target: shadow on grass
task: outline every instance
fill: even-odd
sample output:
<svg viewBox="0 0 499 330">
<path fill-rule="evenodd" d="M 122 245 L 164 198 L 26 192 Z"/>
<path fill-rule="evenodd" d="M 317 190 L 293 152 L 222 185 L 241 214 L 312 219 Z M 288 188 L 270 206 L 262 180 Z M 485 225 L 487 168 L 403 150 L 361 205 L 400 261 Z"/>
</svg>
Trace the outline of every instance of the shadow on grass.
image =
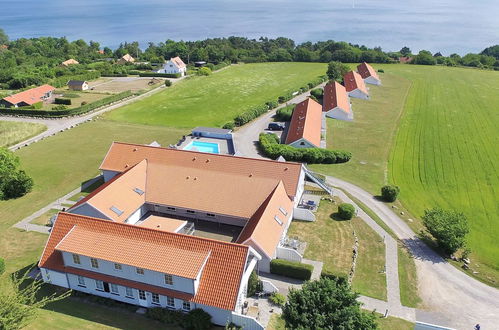
<svg viewBox="0 0 499 330">
<path fill-rule="evenodd" d="M 349 221 L 351 219 L 342 219 L 344 218 L 340 217 L 339 212 L 335 212 L 331 214 L 330 214 L 329 218 L 335 221 L 341 221 L 341 222 L 345 221 Z"/>
<path fill-rule="evenodd" d="M 81 183 L 81 191 L 85 193 L 90 193 L 92 192 L 104 183 L 104 179 L 103 176 L 99 176 L 99 177 L 90 179 Z"/>
</svg>

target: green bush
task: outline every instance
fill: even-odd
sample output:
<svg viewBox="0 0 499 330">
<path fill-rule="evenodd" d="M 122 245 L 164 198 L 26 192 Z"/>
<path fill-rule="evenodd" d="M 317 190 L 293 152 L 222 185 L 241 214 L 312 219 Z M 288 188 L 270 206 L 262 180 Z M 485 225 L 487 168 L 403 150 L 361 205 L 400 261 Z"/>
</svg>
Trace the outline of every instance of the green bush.
<svg viewBox="0 0 499 330">
<path fill-rule="evenodd" d="M 102 74 L 102 77 L 126 77 L 129 75 L 125 73 L 105 73 L 107 74 Z"/>
<path fill-rule="evenodd" d="M 284 306 L 286 302 L 286 297 L 283 295 L 277 292 L 273 292 L 269 298 L 269 299 L 272 303 L 278 306 Z"/>
<path fill-rule="evenodd" d="M 248 110 L 237 116 L 234 120 L 235 125 L 237 126 L 241 126 L 247 123 L 263 114 L 267 112 L 269 108 L 265 103 L 264 105 L 256 106 Z"/>
<path fill-rule="evenodd" d="M 276 112 L 275 119 L 277 121 L 289 121 L 291 120 L 293 111 L 295 107 L 295 104 L 291 104 L 291 105 L 286 106 L 277 110 Z"/>
<path fill-rule="evenodd" d="M 52 109 L 52 110 L 57 111 L 63 110 L 67 110 L 67 106 L 65 105 L 57 105 L 56 107 L 55 105 Z"/>
<path fill-rule="evenodd" d="M 352 218 L 355 214 L 355 209 L 353 205 L 348 203 L 343 203 L 339 205 L 338 210 L 338 214 L 341 219 L 348 220 L 352 219 Z"/>
<path fill-rule="evenodd" d="M 309 280 L 312 274 L 313 269 L 312 265 L 295 262 L 282 259 L 273 259 L 270 264 L 270 272 L 274 274 L 282 275 L 288 277 L 304 280 Z"/>
<path fill-rule="evenodd" d="M 241 330 L 244 328 L 242 327 L 237 325 L 232 322 L 231 322 L 227 324 L 226 325 L 224 329 L 227 330 Z"/>
<path fill-rule="evenodd" d="M 198 308 L 190 311 L 187 315 L 185 315 L 183 323 L 183 327 L 188 330 L 208 330 L 212 328 L 211 315 L 203 310 Z"/>
<path fill-rule="evenodd" d="M 387 202 L 395 202 L 400 192 L 400 188 L 398 186 L 392 185 L 386 185 L 381 188 L 381 194 L 383 199 Z"/>
<path fill-rule="evenodd" d="M 132 75 L 140 75 L 141 72 L 137 70 L 131 70 L 127 72 L 129 73 L 127 74 Z"/>
<path fill-rule="evenodd" d="M 259 137 L 259 147 L 264 155 L 272 159 L 277 159 L 280 155 L 289 161 L 294 161 L 312 163 L 321 163 L 326 164 L 343 163 L 349 161 L 351 157 L 351 153 L 346 151 L 338 150 L 330 150 L 318 148 L 297 148 L 283 144 L 279 144 L 279 138 L 274 134 L 261 133 Z"/>
<path fill-rule="evenodd" d="M 280 103 L 281 104 L 286 102 L 293 98 L 293 97 L 292 93 L 287 93 L 289 94 L 282 95 L 278 97 L 278 103 Z"/>
<path fill-rule="evenodd" d="M 276 101 L 267 101 L 265 104 L 267 105 L 268 109 L 273 109 L 275 108 L 280 104 Z"/>
<path fill-rule="evenodd" d="M 147 309 L 146 316 L 149 318 L 156 320 L 165 324 L 180 326 L 184 324 L 185 314 L 178 310 L 171 310 L 159 307 L 154 307 L 156 308 L 151 308 Z"/>
<path fill-rule="evenodd" d="M 258 276 L 254 270 L 250 275 L 248 282 L 247 292 L 247 296 L 249 297 L 254 296 L 257 292 L 261 292 L 263 290 L 263 286 L 262 282 L 258 277 Z"/>
<path fill-rule="evenodd" d="M 460 249 L 466 247 L 466 237 L 469 232 L 469 226 L 467 217 L 463 213 L 452 210 L 444 210 L 440 208 L 434 208 L 430 210 L 425 210 L 425 214 L 422 218 L 424 225 L 428 231 L 436 240 L 438 244 L 447 254 L 451 255 Z"/>
<path fill-rule="evenodd" d="M 340 276 L 330 271 L 323 269 L 321 273 L 321 278 L 326 278 L 336 281 L 334 282 L 339 282 L 343 281 L 345 283 L 348 281 L 346 277 L 344 276 Z"/>
<path fill-rule="evenodd" d="M 70 105 L 72 104 L 72 100 L 68 98 L 55 98 L 54 101 L 55 104 Z"/>
<path fill-rule="evenodd" d="M 208 67 L 202 67 L 197 71 L 197 75 L 204 76 L 208 76 L 212 74 L 212 70 Z"/>
<path fill-rule="evenodd" d="M 382 69 L 378 69 L 379 74 L 380 73 L 384 73 L 384 70 Z"/>
<path fill-rule="evenodd" d="M 31 191 L 34 183 L 32 178 L 27 175 L 23 169 L 18 171 L 10 174 L 7 178 L 2 178 L 5 180 L 2 184 L 2 188 L 3 198 L 8 199 L 17 198 L 22 196 Z"/>
<path fill-rule="evenodd" d="M 166 87 L 170 87 L 172 84 L 171 80 L 166 79 L 164 83 Z"/>
<path fill-rule="evenodd" d="M 311 96 L 313 96 L 317 98 L 318 99 L 322 98 L 323 96 L 323 92 L 324 92 L 322 88 L 316 88 L 310 91 Z"/>
<path fill-rule="evenodd" d="M 231 130 L 235 127 L 235 123 L 233 122 L 228 122 L 222 126 L 224 127 L 222 128 L 227 129 L 231 129 Z"/>
<path fill-rule="evenodd" d="M 178 73 L 174 74 L 160 73 L 152 72 L 147 72 L 145 73 L 139 73 L 139 76 L 142 77 L 154 77 L 173 78 L 180 78 L 182 74 Z"/>
<path fill-rule="evenodd" d="M 5 269 L 5 263 L 4 259 L 0 257 L 0 276 L 4 273 Z"/>
</svg>

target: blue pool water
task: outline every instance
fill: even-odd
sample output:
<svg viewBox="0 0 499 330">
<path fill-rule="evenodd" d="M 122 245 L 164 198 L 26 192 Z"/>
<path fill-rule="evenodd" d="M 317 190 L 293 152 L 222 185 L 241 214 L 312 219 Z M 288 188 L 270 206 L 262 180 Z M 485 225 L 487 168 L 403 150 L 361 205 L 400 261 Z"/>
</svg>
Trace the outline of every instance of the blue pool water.
<svg viewBox="0 0 499 330">
<path fill-rule="evenodd" d="M 194 141 L 190 143 L 183 149 L 186 150 L 197 151 L 201 152 L 219 154 L 219 146 L 217 143 L 213 143 L 197 141 Z"/>
</svg>

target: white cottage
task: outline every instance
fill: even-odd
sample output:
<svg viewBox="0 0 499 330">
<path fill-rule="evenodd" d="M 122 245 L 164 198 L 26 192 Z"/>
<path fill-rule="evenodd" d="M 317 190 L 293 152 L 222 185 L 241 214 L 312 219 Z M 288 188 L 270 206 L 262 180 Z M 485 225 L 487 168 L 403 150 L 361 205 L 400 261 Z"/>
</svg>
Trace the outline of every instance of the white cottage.
<svg viewBox="0 0 499 330">
<path fill-rule="evenodd" d="M 185 63 L 178 56 L 173 58 L 172 58 L 164 64 L 163 68 L 157 71 L 158 73 L 173 74 L 179 74 L 183 77 L 186 73 L 187 68 Z"/>
</svg>

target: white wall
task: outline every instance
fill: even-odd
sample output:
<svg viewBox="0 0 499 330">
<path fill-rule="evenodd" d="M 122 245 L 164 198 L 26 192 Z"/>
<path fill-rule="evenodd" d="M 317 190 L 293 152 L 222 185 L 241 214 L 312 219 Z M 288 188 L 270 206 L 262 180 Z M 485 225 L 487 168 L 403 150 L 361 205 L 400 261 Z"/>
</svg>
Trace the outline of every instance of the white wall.
<svg viewBox="0 0 499 330">
<path fill-rule="evenodd" d="M 299 262 L 301 262 L 303 257 L 295 250 L 290 248 L 282 247 L 278 247 L 277 250 L 277 258 L 282 259 Z"/>
<path fill-rule="evenodd" d="M 77 264 L 73 263 L 72 253 L 62 252 L 64 264 L 71 267 L 88 270 L 94 272 L 108 275 L 157 286 L 194 294 L 195 292 L 194 280 L 173 275 L 173 285 L 166 285 L 164 279 L 164 273 L 157 272 L 152 270 L 144 269 L 144 275 L 137 274 L 136 267 L 122 264 L 122 270 L 115 270 L 114 263 L 100 259 L 98 259 L 99 268 L 92 268 L 89 257 L 80 255 L 80 260 L 81 264 Z"/>
<path fill-rule="evenodd" d="M 305 172 L 303 166 L 302 164 L 302 166 L 299 178 L 298 185 L 296 193 L 294 200 L 294 207 L 297 207 L 300 201 L 304 191 L 305 183 Z"/>
<path fill-rule="evenodd" d="M 291 146 L 298 148 L 310 148 L 319 147 L 317 146 L 316 146 L 305 139 L 303 138 L 302 138 L 298 140 L 289 144 Z M 303 142 L 303 146 L 302 144 Z"/>
<path fill-rule="evenodd" d="M 51 283 L 51 284 L 67 288 L 69 288 L 68 278 L 67 277 L 65 273 L 58 272 L 56 271 L 43 268 L 40 268 L 41 273 L 43 281 L 47 283 Z"/>
<path fill-rule="evenodd" d="M 362 99 L 366 99 L 365 100 L 369 99 L 369 96 L 358 89 L 356 89 L 352 91 L 347 94 L 351 97 Z"/>
<path fill-rule="evenodd" d="M 371 76 L 365 79 L 364 80 L 365 83 L 376 85 L 381 85 L 381 81 Z"/>
<path fill-rule="evenodd" d="M 204 305 L 200 304 L 196 304 L 197 308 L 200 308 L 212 316 L 211 322 L 217 325 L 221 326 L 225 326 L 226 324 L 231 322 L 231 315 L 232 311 L 221 309 L 211 306 Z"/>
<path fill-rule="evenodd" d="M 349 121 L 353 120 L 353 114 L 352 112 L 348 113 L 342 110 L 341 108 L 337 107 L 327 112 L 326 115 L 327 117 L 340 120 Z"/>
<path fill-rule="evenodd" d="M 183 208 L 175 207 L 175 211 L 167 209 L 167 206 L 159 205 L 154 205 L 148 204 L 148 210 L 162 213 L 164 214 L 177 215 L 194 219 L 204 220 L 214 222 L 216 222 L 233 225 L 242 227 L 246 225 L 247 219 L 245 218 L 235 217 L 224 215 L 219 214 L 215 214 L 215 217 L 211 217 L 207 216 L 208 212 L 198 211 L 194 209 L 189 209 L 195 211 L 194 214 L 186 212 L 188 209 Z"/>
<path fill-rule="evenodd" d="M 125 223 L 131 224 L 133 225 L 143 217 L 147 211 L 147 207 L 144 205 L 143 205 L 139 208 L 131 215 L 125 220 Z"/>
<path fill-rule="evenodd" d="M 314 214 L 309 210 L 301 208 L 295 208 L 294 213 L 293 215 L 294 219 L 306 221 L 315 221 L 316 219 Z"/>
</svg>

